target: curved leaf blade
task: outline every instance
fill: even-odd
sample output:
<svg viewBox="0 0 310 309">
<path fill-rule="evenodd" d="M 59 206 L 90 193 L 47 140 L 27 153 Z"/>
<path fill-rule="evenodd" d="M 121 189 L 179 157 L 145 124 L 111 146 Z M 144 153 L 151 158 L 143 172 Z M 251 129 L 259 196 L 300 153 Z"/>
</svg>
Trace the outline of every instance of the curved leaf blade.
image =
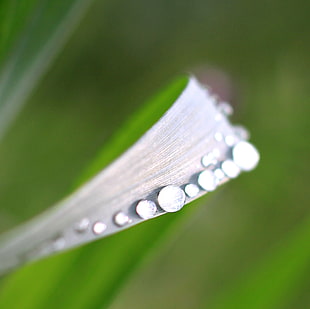
<svg viewBox="0 0 310 309">
<path fill-rule="evenodd" d="M 183 217 L 194 208 L 190 207 L 178 214 L 162 216 L 123 232 L 90 244 L 84 247 L 34 263 L 23 268 L 7 278 L 0 296 L 0 306 L 15 308 L 22 306 L 22 308 L 75 308 L 90 308 L 107 307 L 128 276 L 139 264 L 144 256 L 149 252 L 178 219 Z M 151 126 L 170 106 L 184 88 L 188 80 L 187 78 L 181 78 L 175 82 L 152 100 L 139 112 L 116 134 L 115 138 L 107 145 L 94 163 L 81 179 L 79 183 L 83 182 L 121 153 Z M 15 297 L 18 292 L 19 298 Z M 27 285 L 27 289 L 23 288 Z"/>
</svg>

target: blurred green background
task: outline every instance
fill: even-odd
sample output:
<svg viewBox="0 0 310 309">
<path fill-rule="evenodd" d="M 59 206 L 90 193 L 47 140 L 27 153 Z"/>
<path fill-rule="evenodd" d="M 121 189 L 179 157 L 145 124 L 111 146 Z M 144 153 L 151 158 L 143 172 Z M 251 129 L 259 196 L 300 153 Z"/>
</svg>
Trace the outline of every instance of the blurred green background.
<svg viewBox="0 0 310 309">
<path fill-rule="evenodd" d="M 126 119 L 163 86 L 184 72 L 198 72 L 198 77 L 212 82 L 215 72 L 221 72 L 220 76 L 232 89 L 228 96 L 236 110 L 232 122 L 245 124 L 252 134 L 251 140 L 261 152 L 261 163 L 255 171 L 241 176 L 214 193 L 180 221 L 131 276 L 122 289 L 116 291 L 110 308 L 310 308 L 310 212 L 308 198 L 310 148 L 309 144 L 310 54 L 310 33 L 309 2 L 305 0 L 263 1 L 174 0 L 100 1 L 93 2 L 78 27 L 28 100 L 26 105 L 0 144 L 0 230 L 4 231 L 33 216 L 63 198 L 100 149 Z M 70 289 L 70 280 L 63 292 Z M 7 278 L 1 280 L 4 287 Z"/>
</svg>

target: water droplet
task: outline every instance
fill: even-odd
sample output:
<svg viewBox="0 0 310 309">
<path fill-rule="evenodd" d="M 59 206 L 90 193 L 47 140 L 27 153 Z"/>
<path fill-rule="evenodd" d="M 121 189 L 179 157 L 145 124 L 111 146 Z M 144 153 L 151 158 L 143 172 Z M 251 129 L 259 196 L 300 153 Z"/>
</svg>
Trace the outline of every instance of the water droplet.
<svg viewBox="0 0 310 309">
<path fill-rule="evenodd" d="M 88 218 L 83 218 L 81 221 L 76 224 L 74 228 L 76 232 L 81 233 L 86 232 L 90 224 L 90 222 Z"/>
<path fill-rule="evenodd" d="M 224 173 L 230 178 L 236 178 L 240 173 L 240 168 L 231 160 L 229 159 L 222 162 L 221 167 Z"/>
<path fill-rule="evenodd" d="M 63 237 L 60 237 L 56 238 L 53 242 L 53 247 L 55 251 L 58 251 L 64 248 L 65 246 L 65 239 Z"/>
<path fill-rule="evenodd" d="M 143 219 L 148 219 L 154 217 L 154 216 L 156 213 L 157 209 L 156 205 L 153 201 L 147 200 L 140 200 L 136 206 L 136 211 L 139 216 Z"/>
<path fill-rule="evenodd" d="M 234 131 L 235 135 L 239 137 L 240 139 L 244 140 L 248 140 L 250 138 L 250 134 L 248 130 L 244 127 L 240 125 L 236 125 L 235 127 L 234 125 Z"/>
<path fill-rule="evenodd" d="M 220 132 L 216 132 L 214 135 L 214 139 L 219 142 L 223 140 L 223 134 Z"/>
<path fill-rule="evenodd" d="M 225 102 L 222 102 L 218 104 L 218 110 L 226 116 L 231 116 L 233 113 L 233 108 L 229 103 Z"/>
<path fill-rule="evenodd" d="M 251 144 L 247 142 L 243 141 L 242 141 L 235 145 L 232 152 L 234 162 L 243 170 L 245 171 L 249 171 L 255 168 L 257 165 L 259 161 L 260 157 L 259 153 L 255 147 Z"/>
<path fill-rule="evenodd" d="M 210 192 L 215 190 L 217 186 L 217 180 L 213 172 L 208 170 L 204 170 L 206 171 L 201 172 L 198 177 L 198 183 L 205 191 L 209 191 Z"/>
<path fill-rule="evenodd" d="M 223 171 L 219 168 L 215 170 L 214 169 L 214 174 L 218 181 L 218 182 L 222 181 L 225 177 L 225 175 Z"/>
<path fill-rule="evenodd" d="M 217 159 L 215 157 L 213 152 L 211 152 L 207 154 L 202 157 L 201 162 L 202 165 L 207 168 L 208 167 L 211 165 L 215 165 L 217 163 Z"/>
<path fill-rule="evenodd" d="M 102 223 L 104 222 L 98 221 L 96 222 L 95 222 L 92 229 L 93 229 L 93 233 L 97 235 L 99 235 L 103 233 L 106 229 L 107 228 L 106 224 Z"/>
<path fill-rule="evenodd" d="M 234 136 L 232 135 L 227 135 L 225 138 L 225 142 L 227 146 L 231 146 L 230 147 L 234 145 L 236 141 Z"/>
<path fill-rule="evenodd" d="M 191 198 L 193 198 L 197 196 L 199 192 L 200 191 L 198 186 L 194 184 L 187 184 L 184 189 L 187 196 Z"/>
<path fill-rule="evenodd" d="M 119 212 L 114 215 L 114 223 L 119 226 L 121 227 L 126 225 L 131 221 L 129 217 L 123 212 Z"/>
<path fill-rule="evenodd" d="M 158 202 L 161 208 L 167 212 L 174 212 L 178 211 L 184 206 L 185 202 L 185 194 L 183 190 L 180 187 L 172 185 L 169 185 L 160 190 L 159 194 L 158 195 Z"/>
</svg>

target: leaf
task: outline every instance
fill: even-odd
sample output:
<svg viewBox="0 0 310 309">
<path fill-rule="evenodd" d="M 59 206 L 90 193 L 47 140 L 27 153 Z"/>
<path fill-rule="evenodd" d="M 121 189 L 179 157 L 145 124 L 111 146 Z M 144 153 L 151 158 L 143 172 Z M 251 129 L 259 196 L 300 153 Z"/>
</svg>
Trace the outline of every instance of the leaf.
<svg viewBox="0 0 310 309">
<path fill-rule="evenodd" d="M 30 93 L 57 53 L 63 45 L 84 11 L 91 0 L 56 0 L 52 1 L 46 0 L 3 0 L 0 4 L 1 19 L 0 22 L 0 62 L 1 66 L 0 75 L 0 140 L 5 132 L 26 100 Z"/>
<path fill-rule="evenodd" d="M 187 214 L 194 207 L 190 207 L 177 214 L 162 216 L 126 231 L 66 253 L 46 259 L 23 268 L 7 278 L 0 296 L 0 307 L 13 308 L 100 308 L 107 306 L 113 298 L 122 284 L 143 258 L 176 221 Z M 103 150 L 96 161 L 82 178 L 80 182 L 84 181 L 121 153 L 153 124 L 173 102 L 184 88 L 187 82 L 188 78 L 180 78 L 147 104 L 117 133 L 115 137 Z"/>
<path fill-rule="evenodd" d="M 233 286 L 225 292 L 221 293 L 219 298 L 208 308 L 216 309 L 239 308 L 237 309 L 247 308 L 258 309 L 279 308 L 290 303 L 293 299 L 301 283 L 306 277 L 310 259 L 310 246 L 309 242 L 310 234 L 310 218 L 308 218 L 286 237 L 284 241 L 277 247 L 262 261 L 260 265 L 256 265 L 248 274 L 245 278 L 235 281 Z"/>
</svg>

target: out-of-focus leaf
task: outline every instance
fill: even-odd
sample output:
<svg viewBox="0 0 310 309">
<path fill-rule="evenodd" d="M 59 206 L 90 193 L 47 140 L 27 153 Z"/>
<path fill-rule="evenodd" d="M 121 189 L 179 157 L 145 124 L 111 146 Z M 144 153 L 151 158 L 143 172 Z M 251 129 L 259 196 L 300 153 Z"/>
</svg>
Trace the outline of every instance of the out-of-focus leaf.
<svg viewBox="0 0 310 309">
<path fill-rule="evenodd" d="M 124 281 L 142 259 L 174 222 L 194 208 L 190 207 L 179 214 L 163 216 L 140 225 L 126 231 L 66 253 L 27 266 L 10 276 L 5 280 L 3 289 L 0 295 L 0 307 L 29 309 L 40 308 L 101 308 L 109 304 Z M 112 141 L 106 145 L 96 161 L 81 179 L 81 183 L 95 173 L 123 151 L 148 129 L 152 124 L 156 122 L 178 96 L 187 83 L 188 78 L 180 78 L 152 100 L 139 112 L 117 133 Z"/>
<path fill-rule="evenodd" d="M 244 308 L 259 309 L 263 308 L 266 309 L 282 308 L 290 303 L 296 295 L 299 287 L 307 275 L 307 270 L 310 264 L 310 218 L 307 218 L 297 229 L 290 233 L 286 239 L 277 247 L 262 261 L 260 265 L 256 265 L 252 271 L 249 271 L 245 278 L 236 281 L 232 288 L 220 294 L 219 298 L 215 301 L 214 305 L 209 307 L 213 309 L 228 309 L 236 308 L 240 309 Z"/>
<path fill-rule="evenodd" d="M 0 98 L 0 138 L 2 137 L 16 114 L 20 109 L 35 85 L 39 80 L 56 54 L 61 48 L 84 11 L 91 0 L 4 0 L 0 2 Z"/>
</svg>

